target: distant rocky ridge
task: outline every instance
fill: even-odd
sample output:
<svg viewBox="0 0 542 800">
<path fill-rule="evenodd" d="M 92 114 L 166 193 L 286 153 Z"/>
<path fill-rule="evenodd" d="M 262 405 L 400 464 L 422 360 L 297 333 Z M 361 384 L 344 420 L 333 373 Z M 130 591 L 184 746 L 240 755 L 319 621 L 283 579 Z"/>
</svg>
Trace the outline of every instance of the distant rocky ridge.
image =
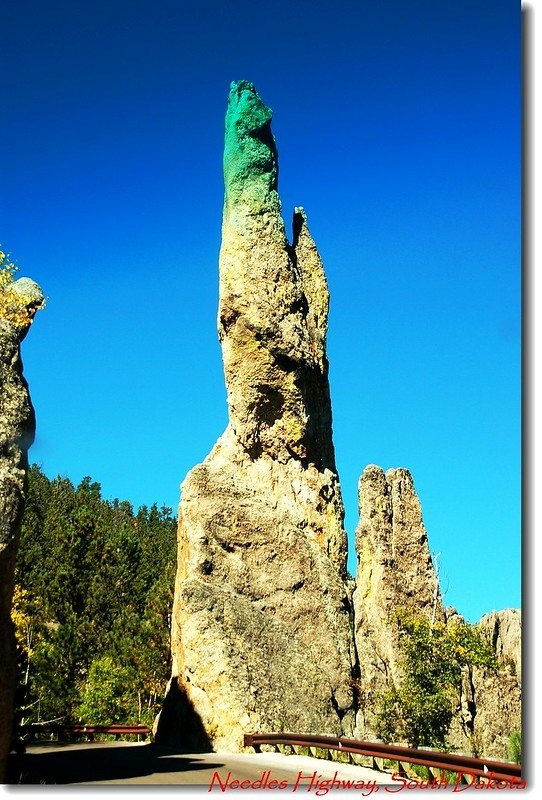
<svg viewBox="0 0 542 800">
<path fill-rule="evenodd" d="M 447 618 L 412 477 L 406 468 L 384 471 L 374 464 L 365 468 L 359 483 L 360 522 L 356 534 L 358 568 L 355 583 L 347 579 L 344 514 L 333 448 L 326 340 L 329 295 L 325 275 L 302 208 L 294 209 L 292 243 L 286 237 L 277 188 L 277 152 L 270 126 L 271 114 L 249 82 L 232 83 L 228 104 L 224 158 L 225 196 L 220 263 L 219 331 L 228 396 L 229 424 L 205 461 L 191 470 L 183 483 L 179 510 L 178 561 L 172 630 L 173 675 L 157 730 L 157 740 L 190 748 L 241 749 L 243 732 L 280 730 L 375 737 L 374 706 L 378 693 L 402 680 L 398 634 L 390 619 L 399 606 L 444 623 Z M 498 674 L 475 669 L 466 674 L 451 733 L 457 749 L 506 759 L 507 735 L 520 719 L 519 615 L 509 611 L 491 614 L 480 623 L 501 661 Z M 505 716 L 498 710 L 500 696 L 505 697 Z"/>
<path fill-rule="evenodd" d="M 28 331 L 34 312 L 43 304 L 43 296 L 37 284 L 26 277 L 8 284 L 9 301 L 0 306 L 7 309 L 5 315 L 0 315 L 0 782 L 4 779 L 5 761 L 11 737 L 16 666 L 14 633 L 10 614 L 14 583 L 15 561 L 24 506 L 28 465 L 27 451 L 33 441 L 35 429 L 35 418 L 26 380 L 23 375 L 23 367 L 20 354 L 20 344 Z"/>
</svg>

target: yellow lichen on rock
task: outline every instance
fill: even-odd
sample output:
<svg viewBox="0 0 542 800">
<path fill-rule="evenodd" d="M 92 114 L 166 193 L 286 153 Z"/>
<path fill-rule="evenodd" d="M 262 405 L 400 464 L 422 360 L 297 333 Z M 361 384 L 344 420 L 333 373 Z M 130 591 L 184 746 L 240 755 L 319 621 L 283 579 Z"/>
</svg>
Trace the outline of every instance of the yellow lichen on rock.
<svg viewBox="0 0 542 800">
<path fill-rule="evenodd" d="M 45 299 L 39 286 L 29 278 L 14 279 L 17 269 L 15 265 L 4 252 L 0 250 L 0 318 L 11 325 L 16 329 L 23 331 L 31 325 L 36 311 L 44 307 Z"/>
</svg>

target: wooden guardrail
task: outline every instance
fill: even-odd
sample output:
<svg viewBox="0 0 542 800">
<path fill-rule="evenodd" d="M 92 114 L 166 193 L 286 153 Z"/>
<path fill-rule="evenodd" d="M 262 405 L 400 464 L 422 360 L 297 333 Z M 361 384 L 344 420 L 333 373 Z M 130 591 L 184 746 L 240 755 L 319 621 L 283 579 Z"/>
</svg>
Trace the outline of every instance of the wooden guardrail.
<svg viewBox="0 0 542 800">
<path fill-rule="evenodd" d="M 516 786 L 522 783 L 521 776 L 521 766 L 516 764 L 485 759 L 481 759 L 430 750 L 410 748 L 377 742 L 368 742 L 345 738 L 320 735 L 281 733 L 268 733 L 264 734 L 248 734 L 244 736 L 244 747 L 252 747 L 259 753 L 261 745 L 282 745 L 313 747 L 341 751 L 354 754 L 406 763 L 421 765 L 427 767 L 431 774 L 431 769 L 443 770 L 505 783 Z"/>
<path fill-rule="evenodd" d="M 151 729 L 148 726 L 140 724 L 126 725 L 119 724 L 105 725 L 97 725 L 75 724 L 71 725 L 63 724 L 45 724 L 35 723 L 26 725 L 19 726 L 17 733 L 19 737 L 34 737 L 43 735 L 56 736 L 60 739 L 68 737 L 85 737 L 90 741 L 94 740 L 95 735 L 100 734 L 114 735 L 117 741 L 121 736 L 134 735 L 141 736 L 144 741 L 149 734 Z"/>
</svg>

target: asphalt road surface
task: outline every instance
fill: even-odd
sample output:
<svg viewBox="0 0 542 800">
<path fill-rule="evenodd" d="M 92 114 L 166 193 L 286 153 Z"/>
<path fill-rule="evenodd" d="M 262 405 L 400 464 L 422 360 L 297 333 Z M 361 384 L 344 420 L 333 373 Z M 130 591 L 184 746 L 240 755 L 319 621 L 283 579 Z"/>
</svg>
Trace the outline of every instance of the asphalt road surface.
<svg viewBox="0 0 542 800">
<path fill-rule="evenodd" d="M 326 784 L 331 789 L 358 788 L 357 794 L 362 795 L 360 781 L 364 782 L 363 795 L 368 797 L 370 786 L 394 783 L 391 775 L 366 768 L 302 756 L 285 756 L 279 753 L 239 754 L 222 753 L 180 754 L 171 749 L 147 743 L 110 742 L 106 743 L 62 744 L 54 742 L 31 746 L 18 763 L 13 755 L 12 766 L 19 776 L 17 781 L 26 784 L 47 784 L 94 785 L 129 784 L 198 786 L 222 794 L 228 789 L 283 789 L 289 787 L 315 795 L 317 790 L 325 788 L 320 782 L 335 780 L 334 785 Z"/>
</svg>

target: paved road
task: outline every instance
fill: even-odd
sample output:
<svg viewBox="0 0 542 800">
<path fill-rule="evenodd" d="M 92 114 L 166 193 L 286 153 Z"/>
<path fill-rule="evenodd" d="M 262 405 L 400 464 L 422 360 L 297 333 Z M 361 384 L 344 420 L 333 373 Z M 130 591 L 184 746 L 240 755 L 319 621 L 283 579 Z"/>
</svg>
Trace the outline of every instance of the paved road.
<svg viewBox="0 0 542 800">
<path fill-rule="evenodd" d="M 286 756 L 276 753 L 246 754 L 213 753 L 199 754 L 180 754 L 170 749 L 152 744 L 116 742 L 61 745 L 57 742 L 29 747 L 24 758 L 23 783 L 83 784 L 87 785 L 124 784 L 211 786 L 220 794 L 227 788 L 285 788 L 286 784 L 309 790 L 314 795 L 319 787 L 316 782 L 332 779 L 357 783 L 364 780 L 364 786 L 394 783 L 390 775 L 361 767 L 299 756 Z M 262 782 L 254 787 L 231 785 L 235 781 Z M 332 788 L 345 788 L 336 784 Z"/>
</svg>

